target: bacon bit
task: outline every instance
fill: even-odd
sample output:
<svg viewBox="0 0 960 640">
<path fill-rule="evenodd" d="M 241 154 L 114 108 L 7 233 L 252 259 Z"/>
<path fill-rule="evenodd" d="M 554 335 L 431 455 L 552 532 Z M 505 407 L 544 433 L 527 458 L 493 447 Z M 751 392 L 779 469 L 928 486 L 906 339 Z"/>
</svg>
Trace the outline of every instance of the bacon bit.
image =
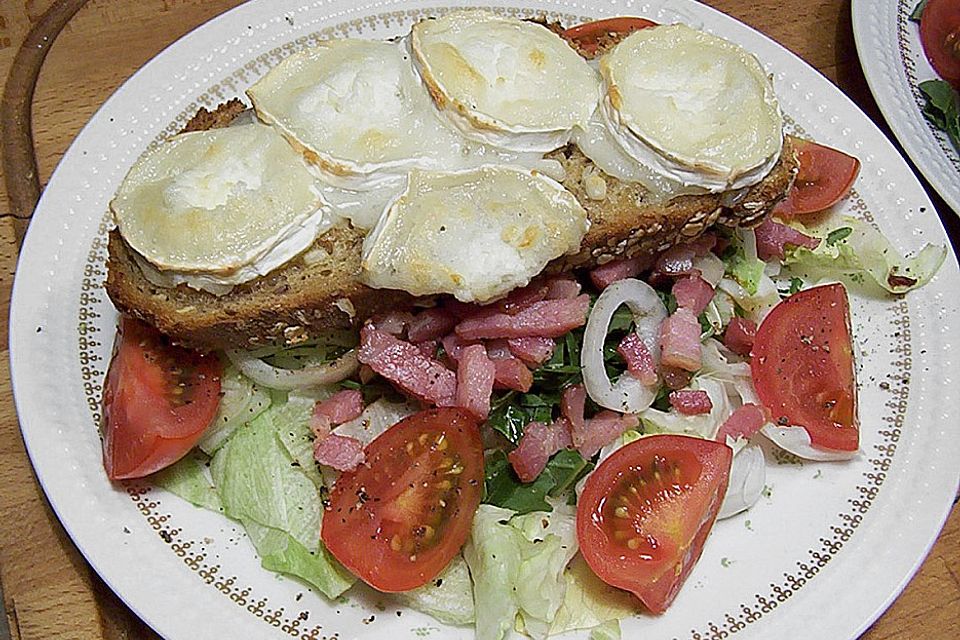
<svg viewBox="0 0 960 640">
<path fill-rule="evenodd" d="M 679 412 L 684 415 L 695 415 L 709 413 L 713 407 L 712 402 L 706 391 L 685 389 L 673 391 L 668 395 L 670 404 Z"/>
<path fill-rule="evenodd" d="M 434 339 L 435 340 L 428 340 L 416 343 L 416 346 L 425 357 L 432 358 L 436 357 L 437 348 L 439 341 Z"/>
<path fill-rule="evenodd" d="M 505 339 L 497 339 L 495 340 L 486 341 L 487 355 L 493 360 L 500 360 L 514 357 L 509 348 L 508 341 Z"/>
<path fill-rule="evenodd" d="M 511 357 L 500 359 L 492 359 L 495 369 L 494 384 L 495 388 L 503 388 L 516 390 L 525 393 L 531 389 L 533 382 L 533 375 L 524 363 L 516 358 Z"/>
<path fill-rule="evenodd" d="M 676 367 L 689 371 L 697 371 L 701 366 L 701 345 L 700 340 L 701 328 L 696 316 L 688 308 L 680 307 L 662 323 L 660 331 L 661 363 L 666 366 Z"/>
<path fill-rule="evenodd" d="M 552 455 L 571 445 L 569 433 L 562 420 L 549 425 L 538 422 L 529 423 L 526 427 L 518 445 L 507 457 L 521 482 L 532 482 L 543 470 Z"/>
<path fill-rule="evenodd" d="M 352 471 L 364 461 L 363 444 L 355 438 L 338 434 L 330 434 L 325 438 L 314 443 L 314 459 L 319 463 L 341 471 Z"/>
<path fill-rule="evenodd" d="M 734 439 L 743 438 L 749 438 L 762 428 L 767 421 L 766 416 L 762 408 L 752 403 L 747 403 L 734 411 L 721 426 L 717 433 L 716 440 L 725 444 L 727 436 Z"/>
<path fill-rule="evenodd" d="M 592 418 L 586 421 L 582 442 L 575 447 L 586 458 L 590 458 L 602 448 L 613 441 L 628 429 L 636 428 L 639 424 L 639 418 L 634 415 L 624 415 L 605 409 Z"/>
<path fill-rule="evenodd" d="M 707 232 L 692 240 L 685 244 L 693 248 L 697 256 L 703 256 L 716 248 L 718 243 L 718 238 L 716 234 L 712 232 Z"/>
<path fill-rule="evenodd" d="M 482 344 L 468 345 L 462 351 L 458 364 L 456 378 L 456 405 L 466 410 L 481 420 L 485 420 L 489 412 L 490 406 L 490 398 L 493 388 L 496 369 L 494 363 L 487 357 L 486 350 Z"/>
<path fill-rule="evenodd" d="M 674 367 L 661 365 L 660 370 L 660 374 L 667 388 L 674 390 L 682 389 L 688 386 L 693 377 L 693 373 L 685 370 Z"/>
<path fill-rule="evenodd" d="M 655 369 L 653 359 L 646 345 L 634 331 L 630 331 L 621 341 L 617 348 L 617 353 L 623 358 L 627 365 L 629 374 L 645 385 L 650 386 L 657 382 L 657 373 Z"/>
<path fill-rule="evenodd" d="M 403 337 L 405 329 L 412 321 L 414 317 L 411 313 L 407 312 L 393 312 L 376 315 L 367 322 L 379 331 L 398 337 Z"/>
<path fill-rule="evenodd" d="M 750 356 L 757 330 L 757 324 L 751 320 L 739 317 L 736 317 L 731 320 L 726 329 L 723 338 L 723 342 L 730 350 L 739 355 L 746 357 Z"/>
<path fill-rule="evenodd" d="M 454 333 L 450 333 L 440 341 L 448 358 L 454 363 L 458 362 L 464 348 L 473 344 L 478 344 L 474 341 L 467 341 L 463 340 Z"/>
<path fill-rule="evenodd" d="M 315 437 L 316 441 L 322 440 L 330 435 L 333 426 L 329 417 L 325 415 L 318 415 L 315 411 L 310 420 L 310 428 Z"/>
<path fill-rule="evenodd" d="M 421 312 L 410 321 L 408 329 L 408 338 L 411 342 L 418 343 L 430 340 L 437 340 L 452 330 L 456 324 L 456 318 L 447 311 L 441 308 L 430 308 Z"/>
<path fill-rule="evenodd" d="M 513 291 L 504 299 L 481 308 L 493 310 L 509 315 L 514 315 L 528 308 L 532 305 L 545 299 L 549 288 L 547 284 L 541 281 L 538 281 L 527 286 Z"/>
<path fill-rule="evenodd" d="M 699 275 L 692 275 L 680 278 L 675 281 L 672 288 L 672 292 L 676 299 L 678 306 L 687 308 L 697 316 L 704 310 L 713 298 L 715 289 Z"/>
<path fill-rule="evenodd" d="M 894 274 L 890 274 L 887 279 L 890 286 L 896 288 L 907 288 L 916 285 L 918 279 L 906 276 Z"/>
<path fill-rule="evenodd" d="M 546 299 L 569 299 L 577 297 L 581 291 L 581 285 L 577 281 L 570 278 L 562 277 L 550 279 L 547 284 Z"/>
<path fill-rule="evenodd" d="M 655 280 L 664 276 L 673 277 L 685 275 L 699 275 L 699 271 L 694 268 L 693 263 L 696 256 L 703 256 L 710 252 L 717 244 L 717 236 L 711 233 L 707 233 L 691 241 L 671 247 L 659 255 L 655 262 L 651 277 Z"/>
<path fill-rule="evenodd" d="M 561 413 L 568 423 L 573 444 L 578 449 L 585 441 L 586 423 L 584 416 L 586 393 L 584 385 L 577 384 L 566 388 L 563 392 L 561 398 Z"/>
<path fill-rule="evenodd" d="M 358 353 L 358 361 L 368 365 L 379 374 L 391 382 L 394 386 L 426 403 L 439 406 L 451 406 L 456 396 L 456 375 L 438 361 L 424 356 L 416 346 L 376 329 L 370 325 L 365 325 L 361 331 L 361 343 Z"/>
<path fill-rule="evenodd" d="M 521 360 L 528 365 L 535 367 L 550 359 L 553 354 L 555 347 L 554 339 L 541 337 L 526 337 L 524 338 L 512 338 L 507 341 L 508 348 L 511 354 Z"/>
<path fill-rule="evenodd" d="M 637 276 L 643 269 L 644 265 L 639 258 L 628 258 L 630 259 L 615 260 L 600 266 L 590 271 L 589 276 L 591 281 L 598 290 L 602 290 L 614 282 L 628 278 Z"/>
<path fill-rule="evenodd" d="M 366 384 L 373 380 L 377 374 L 372 368 L 365 364 L 362 364 L 359 369 L 358 373 L 358 377 L 361 383 Z"/>
<path fill-rule="evenodd" d="M 785 258 L 785 245 L 803 246 L 814 250 L 820 245 L 820 239 L 809 236 L 786 225 L 774 221 L 768 216 L 755 230 L 758 257 L 765 262 L 775 257 L 781 259 Z"/>
<path fill-rule="evenodd" d="M 338 425 L 354 419 L 360 416 L 364 409 L 363 396 L 360 390 L 341 390 L 329 398 L 316 404 L 313 411 L 314 416 L 322 415 L 328 418 L 333 425 Z"/>
<path fill-rule="evenodd" d="M 588 295 L 584 294 L 572 299 L 554 300 L 543 300 L 532 304 L 514 315 L 495 313 L 485 317 L 469 318 L 458 324 L 455 330 L 460 337 L 467 340 L 501 338 L 516 338 L 533 336 L 558 337 L 585 323 L 590 300 Z"/>
</svg>

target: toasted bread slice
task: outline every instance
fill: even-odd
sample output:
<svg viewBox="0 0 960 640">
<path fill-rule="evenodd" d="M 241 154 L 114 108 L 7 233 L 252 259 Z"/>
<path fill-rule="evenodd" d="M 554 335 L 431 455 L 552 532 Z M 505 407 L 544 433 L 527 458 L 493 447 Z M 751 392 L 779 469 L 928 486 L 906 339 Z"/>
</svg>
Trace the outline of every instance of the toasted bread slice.
<svg viewBox="0 0 960 640">
<path fill-rule="evenodd" d="M 238 286 L 222 297 L 182 285 L 169 289 L 150 283 L 134 260 L 133 252 L 116 229 L 110 232 L 107 291 L 118 310 L 148 322 L 180 344 L 203 349 L 250 349 L 265 345 L 296 345 L 330 329 L 354 326 L 377 313 L 412 307 L 419 301 L 403 291 L 372 289 L 359 282 L 363 231 L 344 225 L 335 227 L 318 238 L 311 249 L 266 276 Z M 799 170 L 793 140 L 786 137 L 780 159 L 765 179 L 745 192 L 677 197 L 665 203 L 654 202 L 642 185 L 622 182 L 600 171 L 576 146 L 571 144 L 548 155 L 563 164 L 566 177 L 563 184 L 585 207 L 591 224 L 578 252 L 558 258 L 547 266 L 546 272 L 556 273 L 597 266 L 614 259 L 639 257 L 652 260 L 657 254 L 678 243 L 694 239 L 715 224 L 731 227 L 757 225 L 785 196 Z M 246 108 L 239 100 L 231 100 L 212 112 L 202 108 L 185 127 L 185 132 L 226 126 Z M 604 198 L 592 200 L 584 183 L 592 176 L 600 176 L 606 185 Z M 603 50 L 616 44 L 618 38 L 611 36 L 601 42 Z"/>
</svg>

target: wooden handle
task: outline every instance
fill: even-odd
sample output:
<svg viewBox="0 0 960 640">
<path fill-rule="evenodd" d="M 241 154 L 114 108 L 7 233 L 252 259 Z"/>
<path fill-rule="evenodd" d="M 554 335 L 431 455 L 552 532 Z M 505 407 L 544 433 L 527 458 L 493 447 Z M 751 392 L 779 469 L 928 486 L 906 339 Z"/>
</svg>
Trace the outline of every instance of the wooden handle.
<svg viewBox="0 0 960 640">
<path fill-rule="evenodd" d="M 52 44 L 63 28 L 88 0 L 56 0 L 31 29 L 15 57 L 5 86 L 0 111 L 0 122 L 4 131 L 2 154 L 6 187 L 12 210 L 13 223 L 17 245 L 21 243 L 41 193 L 32 132 L 32 106 L 34 91 L 41 67 Z"/>
</svg>

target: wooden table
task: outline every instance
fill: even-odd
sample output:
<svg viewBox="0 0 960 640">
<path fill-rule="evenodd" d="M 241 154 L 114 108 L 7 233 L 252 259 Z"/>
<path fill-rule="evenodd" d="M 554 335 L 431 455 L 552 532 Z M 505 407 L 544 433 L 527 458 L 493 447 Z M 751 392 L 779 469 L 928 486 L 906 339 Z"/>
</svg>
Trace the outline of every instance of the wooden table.
<svg viewBox="0 0 960 640">
<path fill-rule="evenodd" d="M 5 350 L 0 365 L 0 456 L 0 578 L 12 637 L 25 639 L 74 638 L 155 638 L 115 597 L 85 563 L 52 514 L 36 482 L 22 445 L 10 390 L 8 356 Z M 33 127 L 40 183 L 44 185 L 73 138 L 101 104 L 135 70 L 182 34 L 240 2 L 227 0 L 90 0 L 69 22 L 56 39 L 43 66 L 33 102 Z M 841 0 L 709 0 L 711 4 L 762 31 L 800 55 L 840 87 L 889 134 L 863 78 L 854 46 L 848 2 Z M 869 640 L 904 639 L 951 640 L 960 637 L 960 513 L 956 508 L 924 566 L 887 613 L 863 636 Z M 6 78 L 16 51 L 32 26 L 55 0 L 5 0 L 0 11 L 0 76 Z M 17 248 L 5 190 L 0 203 L 0 287 L 1 313 L 7 317 Z M 960 238 L 958 219 L 932 194 L 956 247 Z M 7 326 L 0 327 L 0 344 L 7 346 Z"/>
</svg>

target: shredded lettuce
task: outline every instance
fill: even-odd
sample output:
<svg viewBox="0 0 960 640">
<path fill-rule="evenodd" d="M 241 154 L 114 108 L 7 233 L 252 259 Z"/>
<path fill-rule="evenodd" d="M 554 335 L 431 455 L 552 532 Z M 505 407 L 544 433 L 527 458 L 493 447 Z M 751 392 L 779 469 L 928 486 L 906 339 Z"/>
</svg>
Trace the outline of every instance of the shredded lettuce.
<svg viewBox="0 0 960 640">
<path fill-rule="evenodd" d="M 199 442 L 198 447 L 209 455 L 213 455 L 216 451 L 234 432 L 238 428 L 256 417 L 271 405 L 271 397 L 267 390 L 261 388 L 248 379 L 233 366 L 229 365 L 225 369 L 221 379 L 221 398 L 217 414 Z"/>
<path fill-rule="evenodd" d="M 534 638 L 545 638 L 564 600 L 566 589 L 564 569 L 577 551 L 574 509 L 566 505 L 556 505 L 551 513 L 535 512 L 520 516 L 508 509 L 482 504 L 475 515 L 470 537 L 463 551 L 474 583 L 474 600 L 476 612 L 476 639 L 481 640 L 501 640 L 516 624 Z"/>
<path fill-rule="evenodd" d="M 214 511 L 223 511 L 220 499 L 213 486 L 206 467 L 207 457 L 201 452 L 194 451 L 173 465 L 153 475 L 151 479 L 157 485 L 187 501 L 197 506 Z"/>
<path fill-rule="evenodd" d="M 595 575 L 580 555 L 569 564 L 564 574 L 566 589 L 564 599 L 550 628 L 551 635 L 578 629 L 594 629 L 633 615 L 639 611 L 639 601 L 629 593 L 606 584 Z"/>
<path fill-rule="evenodd" d="M 796 247 L 788 248 L 784 264 L 790 270 L 813 281 L 839 279 L 855 284 L 873 283 L 889 293 L 902 294 L 921 286 L 930 281 L 944 261 L 947 253 L 947 246 L 926 244 L 915 256 L 907 258 L 901 255 L 881 232 L 865 221 L 850 217 L 843 217 L 841 228 L 850 228 L 849 234 L 831 243 L 824 241 L 815 249 Z"/>
<path fill-rule="evenodd" d="M 727 265 L 726 273 L 742 287 L 749 296 L 757 295 L 766 264 L 755 257 L 751 258 L 746 255 L 742 248 L 736 248 L 726 261 Z"/>
<path fill-rule="evenodd" d="M 436 579 L 418 588 L 405 592 L 394 594 L 394 598 L 399 602 L 409 607 L 428 614 L 442 622 L 455 625 L 469 625 L 475 621 L 475 612 L 473 596 L 473 588 L 467 564 L 462 555 L 457 555 Z"/>
<path fill-rule="evenodd" d="M 295 433 L 295 428 L 291 420 L 301 420 L 307 401 L 295 401 L 274 406 L 240 429 L 218 450 L 211 463 L 211 473 L 226 516 L 241 522 L 245 526 L 265 568 L 298 577 L 312 584 L 329 597 L 336 597 L 352 585 L 356 579 L 339 565 L 320 544 L 321 501 L 316 480 L 310 477 L 308 469 L 315 469 L 312 463 L 306 466 L 300 463 L 287 447 L 280 433 Z"/>
</svg>

